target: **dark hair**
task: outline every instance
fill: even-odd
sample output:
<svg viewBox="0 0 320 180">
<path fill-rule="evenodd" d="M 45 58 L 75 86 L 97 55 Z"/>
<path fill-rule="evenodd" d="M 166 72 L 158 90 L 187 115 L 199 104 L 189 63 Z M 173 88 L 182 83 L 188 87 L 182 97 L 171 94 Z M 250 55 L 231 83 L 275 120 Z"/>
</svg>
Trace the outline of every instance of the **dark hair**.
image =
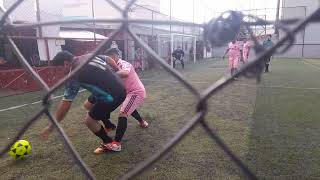
<svg viewBox="0 0 320 180">
<path fill-rule="evenodd" d="M 59 51 L 61 52 L 57 53 L 55 57 L 53 58 L 52 63 L 55 66 L 64 65 L 64 62 L 67 61 L 72 61 L 74 59 L 74 55 L 71 53 L 67 51 Z"/>
<path fill-rule="evenodd" d="M 105 51 L 105 55 L 109 55 L 107 56 L 114 54 L 120 55 L 119 54 L 119 50 L 116 48 L 110 48 Z"/>
</svg>

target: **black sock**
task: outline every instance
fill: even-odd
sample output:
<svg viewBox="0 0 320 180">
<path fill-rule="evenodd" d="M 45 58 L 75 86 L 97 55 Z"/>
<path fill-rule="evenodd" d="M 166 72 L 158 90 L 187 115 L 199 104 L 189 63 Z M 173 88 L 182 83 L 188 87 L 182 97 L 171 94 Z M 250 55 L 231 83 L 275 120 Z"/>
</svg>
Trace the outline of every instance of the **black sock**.
<svg viewBox="0 0 320 180">
<path fill-rule="evenodd" d="M 141 122 L 143 120 L 137 110 L 136 110 L 130 115 L 133 117 L 138 121 Z"/>
<path fill-rule="evenodd" d="M 102 138 L 103 143 L 111 143 L 112 141 L 112 140 L 106 133 L 102 125 L 101 128 L 97 133 L 96 131 L 95 135 L 98 136 L 101 140 Z"/>
<path fill-rule="evenodd" d="M 105 128 L 110 129 L 115 129 L 116 127 L 116 125 L 115 125 L 108 119 L 104 120 L 102 120 L 103 124 L 104 124 Z"/>
<path fill-rule="evenodd" d="M 124 135 L 127 128 L 127 118 L 125 117 L 119 117 L 118 122 L 117 128 L 116 130 L 115 141 L 120 142 L 121 142 L 122 138 Z"/>
</svg>

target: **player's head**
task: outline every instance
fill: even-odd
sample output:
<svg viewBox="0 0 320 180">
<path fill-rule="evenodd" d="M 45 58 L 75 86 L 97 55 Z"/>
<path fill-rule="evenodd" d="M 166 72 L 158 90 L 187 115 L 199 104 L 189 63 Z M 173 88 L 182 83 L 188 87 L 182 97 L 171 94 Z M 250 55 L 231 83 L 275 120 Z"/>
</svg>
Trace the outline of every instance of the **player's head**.
<svg viewBox="0 0 320 180">
<path fill-rule="evenodd" d="M 63 65 L 71 63 L 71 62 L 74 58 L 74 55 L 71 53 L 67 51 L 59 51 L 61 52 L 57 53 L 55 57 L 53 58 L 52 63 L 55 66 L 63 66 Z"/>
<path fill-rule="evenodd" d="M 272 36 L 271 35 L 267 35 L 267 40 L 271 40 Z"/>
<path fill-rule="evenodd" d="M 231 41 L 233 42 L 231 43 L 235 44 L 236 43 L 236 39 L 235 39 Z"/>
<path fill-rule="evenodd" d="M 177 49 L 182 49 L 181 46 L 178 46 Z"/>
<path fill-rule="evenodd" d="M 113 60 L 118 61 L 119 59 L 119 50 L 116 48 L 110 48 L 105 51 L 105 55 L 106 55 L 112 58 Z"/>
</svg>

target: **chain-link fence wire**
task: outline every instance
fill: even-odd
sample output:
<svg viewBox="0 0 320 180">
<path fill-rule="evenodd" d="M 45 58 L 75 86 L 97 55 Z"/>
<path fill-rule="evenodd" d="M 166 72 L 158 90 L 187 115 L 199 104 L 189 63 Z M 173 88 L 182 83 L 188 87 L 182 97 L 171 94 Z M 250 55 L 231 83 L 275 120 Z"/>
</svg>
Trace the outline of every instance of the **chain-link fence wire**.
<svg viewBox="0 0 320 180">
<path fill-rule="evenodd" d="M 241 159 L 234 154 L 212 127 L 209 127 L 205 119 L 205 116 L 208 110 L 207 103 L 208 99 L 226 87 L 233 82 L 235 77 L 242 75 L 249 78 L 256 78 L 259 82 L 264 63 L 264 59 L 274 54 L 283 53 L 288 50 L 295 40 L 295 35 L 306 27 L 310 23 L 319 21 L 320 17 L 320 9 L 318 9 L 310 15 L 304 19 L 294 19 L 278 21 L 269 21 L 254 16 L 232 11 L 224 13 L 206 25 L 199 25 L 191 23 L 176 21 L 164 21 L 160 20 L 154 21 L 146 19 L 129 19 L 128 12 L 136 0 L 131 0 L 123 9 L 110 0 L 106 0 L 109 4 L 122 14 L 122 18 L 112 19 L 100 19 L 90 20 L 86 19 L 59 21 L 18 24 L 12 24 L 7 18 L 24 0 L 17 0 L 3 15 L 0 21 L 0 31 L 5 37 L 21 63 L 39 84 L 46 93 L 42 100 L 42 107 L 23 127 L 5 148 L 0 151 L 0 158 L 4 155 L 16 141 L 22 137 L 26 130 L 43 115 L 46 115 L 58 131 L 66 147 L 69 151 L 76 164 L 88 179 L 95 179 L 94 175 L 81 158 L 71 143 L 69 139 L 55 118 L 49 111 L 49 107 L 51 103 L 51 96 L 56 90 L 64 85 L 67 81 L 73 77 L 92 59 L 106 48 L 105 45 L 111 41 L 119 32 L 124 31 L 128 32 L 133 39 L 157 62 L 176 79 L 197 98 L 198 102 L 196 109 L 196 113 L 176 135 L 158 152 L 146 160 L 139 164 L 133 169 L 119 178 L 122 179 L 129 179 L 135 177 L 141 173 L 159 160 L 184 138 L 199 123 L 211 138 L 242 171 L 247 178 L 254 179 L 258 178 L 253 171 L 249 169 Z M 153 23 L 159 25 L 171 25 L 196 26 L 204 28 L 204 39 L 208 44 L 208 46 L 221 46 L 235 38 L 241 27 L 247 29 L 254 43 L 254 49 L 257 54 L 257 58 L 242 67 L 237 73 L 232 76 L 224 76 L 205 90 L 201 92 L 197 90 L 177 71 L 170 66 L 155 52 L 132 31 L 131 24 L 150 24 Z M 121 23 L 120 28 L 111 33 L 109 38 L 102 41 L 85 62 L 76 68 L 69 76 L 64 78 L 51 88 L 45 83 L 28 63 L 17 47 L 14 41 L 7 34 L 13 30 L 39 27 L 59 24 L 82 23 L 84 22 Z M 271 49 L 264 49 L 255 37 L 251 27 L 257 25 L 273 25 L 283 31 L 286 35 L 280 39 Z M 288 25 L 295 25 L 289 29 Z M 251 20 L 247 22 L 248 17 Z"/>
</svg>

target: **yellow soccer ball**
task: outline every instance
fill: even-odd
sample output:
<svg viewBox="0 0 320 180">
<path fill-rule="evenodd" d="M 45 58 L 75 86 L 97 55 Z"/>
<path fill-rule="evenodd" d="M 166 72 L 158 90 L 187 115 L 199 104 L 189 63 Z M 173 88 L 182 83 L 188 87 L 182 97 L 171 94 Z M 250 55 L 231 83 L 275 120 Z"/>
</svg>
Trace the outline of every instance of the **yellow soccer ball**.
<svg viewBox="0 0 320 180">
<path fill-rule="evenodd" d="M 16 142 L 11 148 L 8 154 L 13 158 L 17 160 L 20 159 L 26 158 L 29 154 L 30 155 L 32 147 L 31 146 L 29 142 L 25 140 L 20 140 Z"/>
</svg>

